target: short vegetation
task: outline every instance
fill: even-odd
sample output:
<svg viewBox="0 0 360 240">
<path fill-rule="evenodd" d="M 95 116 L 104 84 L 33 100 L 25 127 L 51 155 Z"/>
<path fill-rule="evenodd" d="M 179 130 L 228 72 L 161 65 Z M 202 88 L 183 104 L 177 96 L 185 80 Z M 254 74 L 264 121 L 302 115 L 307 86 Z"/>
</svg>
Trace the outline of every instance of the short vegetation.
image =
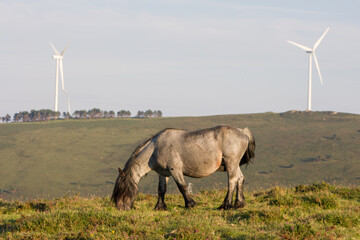
<svg viewBox="0 0 360 240">
<path fill-rule="evenodd" d="M 197 117 L 159 118 L 122 118 L 52 121 L 0 124 L 0 239 L 285 239 L 360 239 L 360 147 L 360 115 L 325 112 L 301 112 L 293 111 L 280 114 L 275 113 Z M 123 167 L 135 147 L 160 130 L 168 127 L 192 130 L 210 127 L 221 124 L 226 124 L 240 128 L 249 127 L 256 138 L 256 157 L 252 164 L 242 168 L 246 181 L 245 188 L 246 208 L 226 211 L 215 210 L 221 205 L 225 194 L 226 185 L 226 173 L 217 173 L 202 179 L 185 179 L 191 184 L 197 206 L 190 210 L 185 209 L 183 199 L 179 194 L 175 183 L 170 179 L 166 199 L 168 211 L 155 211 L 158 176 L 154 173 L 150 173 L 140 181 L 140 193 L 135 202 L 136 209 L 126 212 L 118 211 L 109 198 L 118 174 L 117 167 Z M 323 180 L 328 183 L 312 184 Z"/>
<path fill-rule="evenodd" d="M 184 209 L 181 194 L 171 194 L 167 196 L 168 211 L 154 211 L 153 208 L 157 198 L 153 195 L 143 194 L 138 195 L 135 205 L 135 209 L 128 211 L 118 211 L 108 197 L 96 197 L 84 198 L 79 196 L 65 197 L 52 200 L 39 199 L 24 202 L 0 200 L 0 238 L 9 239 L 360 239 L 360 187 L 353 188 L 331 185 L 324 183 L 305 185 L 300 185 L 291 188 L 275 187 L 267 190 L 245 193 L 247 200 L 247 206 L 242 209 L 225 211 L 215 209 L 221 204 L 225 191 L 219 190 L 203 191 L 193 196 L 198 205 L 192 209 Z"/>
</svg>

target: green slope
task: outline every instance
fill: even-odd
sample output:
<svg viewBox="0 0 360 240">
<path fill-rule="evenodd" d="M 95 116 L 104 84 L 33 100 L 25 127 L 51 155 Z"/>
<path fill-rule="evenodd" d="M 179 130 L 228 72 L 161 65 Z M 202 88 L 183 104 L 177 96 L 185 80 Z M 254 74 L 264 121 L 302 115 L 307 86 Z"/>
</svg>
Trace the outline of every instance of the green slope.
<svg viewBox="0 0 360 240">
<path fill-rule="evenodd" d="M 280 114 L 269 113 L 259 114 L 235 115 L 200 117 L 188 117 L 145 119 L 76 120 L 34 123 L 0 124 L 0 197 L 7 198 L 59 197 L 66 194 L 77 193 L 84 195 L 107 195 L 112 192 L 113 184 L 117 176 L 117 167 L 123 167 L 135 147 L 146 139 L 164 128 L 171 127 L 192 130 L 223 124 L 227 124 L 237 127 L 249 127 L 255 136 L 257 145 L 255 162 L 249 166 L 243 168 L 247 190 L 265 188 L 277 185 L 288 185 L 307 184 L 323 180 L 333 183 L 351 185 L 360 184 L 360 115 L 325 112 L 287 112 Z M 212 176 L 201 179 L 186 179 L 192 183 L 194 191 L 210 188 L 219 188 L 226 187 L 226 173 L 217 173 Z M 157 175 L 153 173 L 145 177 L 141 182 L 140 190 L 149 193 L 157 193 Z M 170 192 L 177 191 L 174 183 L 170 182 Z"/>
</svg>

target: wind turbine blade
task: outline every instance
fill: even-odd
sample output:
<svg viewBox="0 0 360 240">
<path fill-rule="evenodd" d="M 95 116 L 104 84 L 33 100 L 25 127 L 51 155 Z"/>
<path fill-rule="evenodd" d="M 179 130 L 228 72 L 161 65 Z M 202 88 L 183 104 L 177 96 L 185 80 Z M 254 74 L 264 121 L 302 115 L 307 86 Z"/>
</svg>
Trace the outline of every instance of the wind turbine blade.
<svg viewBox="0 0 360 240">
<path fill-rule="evenodd" d="M 313 55 L 316 66 L 318 71 L 319 77 L 321 84 L 322 86 L 323 84 L 323 82 L 319 66 L 318 61 L 316 57 L 315 52 L 313 52 Z"/>
<path fill-rule="evenodd" d="M 58 50 L 54 47 L 54 46 L 50 41 L 50 45 L 53 49 L 56 54 L 59 54 Z"/>
<path fill-rule="evenodd" d="M 328 27 L 323 34 L 317 41 L 314 45 L 313 50 L 314 50 L 318 47 L 320 43 L 323 39 L 329 30 L 329 27 Z"/>
<path fill-rule="evenodd" d="M 312 51 L 312 49 L 310 49 L 310 48 L 297 43 L 287 40 L 287 42 L 296 46 L 306 51 Z"/>
<path fill-rule="evenodd" d="M 62 52 L 61 55 L 62 56 L 66 50 L 69 45 L 70 42 L 68 42 L 68 43 Z"/>
</svg>

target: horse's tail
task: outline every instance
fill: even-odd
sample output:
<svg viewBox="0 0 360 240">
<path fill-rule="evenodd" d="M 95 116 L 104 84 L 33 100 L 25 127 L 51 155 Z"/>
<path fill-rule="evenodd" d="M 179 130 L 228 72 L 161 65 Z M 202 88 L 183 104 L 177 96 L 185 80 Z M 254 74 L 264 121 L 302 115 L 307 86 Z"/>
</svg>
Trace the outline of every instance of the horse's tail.
<svg viewBox="0 0 360 240">
<path fill-rule="evenodd" d="M 248 137 L 248 145 L 247 149 L 242 158 L 240 162 L 240 165 L 246 164 L 247 166 L 255 156 L 255 147 L 256 149 L 255 139 L 253 135 L 248 128 L 244 128 L 243 130 L 242 128 L 243 133 Z"/>
</svg>

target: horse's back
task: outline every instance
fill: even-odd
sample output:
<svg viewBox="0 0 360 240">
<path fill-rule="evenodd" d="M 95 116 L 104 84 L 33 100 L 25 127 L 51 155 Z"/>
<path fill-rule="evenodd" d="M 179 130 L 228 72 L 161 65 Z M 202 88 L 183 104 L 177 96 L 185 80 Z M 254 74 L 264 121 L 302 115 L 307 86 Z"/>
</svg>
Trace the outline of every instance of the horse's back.
<svg viewBox="0 0 360 240">
<path fill-rule="evenodd" d="M 241 139 L 246 140 L 240 129 L 224 125 L 211 128 L 188 132 L 183 130 L 169 129 L 161 133 L 156 140 L 156 150 L 157 166 L 161 168 L 163 172 L 171 166 L 182 168 L 185 175 L 196 177 L 202 177 L 207 176 L 218 170 L 221 165 L 224 156 L 233 156 L 239 159 L 243 153 L 242 148 L 245 148 L 246 143 Z"/>
</svg>

